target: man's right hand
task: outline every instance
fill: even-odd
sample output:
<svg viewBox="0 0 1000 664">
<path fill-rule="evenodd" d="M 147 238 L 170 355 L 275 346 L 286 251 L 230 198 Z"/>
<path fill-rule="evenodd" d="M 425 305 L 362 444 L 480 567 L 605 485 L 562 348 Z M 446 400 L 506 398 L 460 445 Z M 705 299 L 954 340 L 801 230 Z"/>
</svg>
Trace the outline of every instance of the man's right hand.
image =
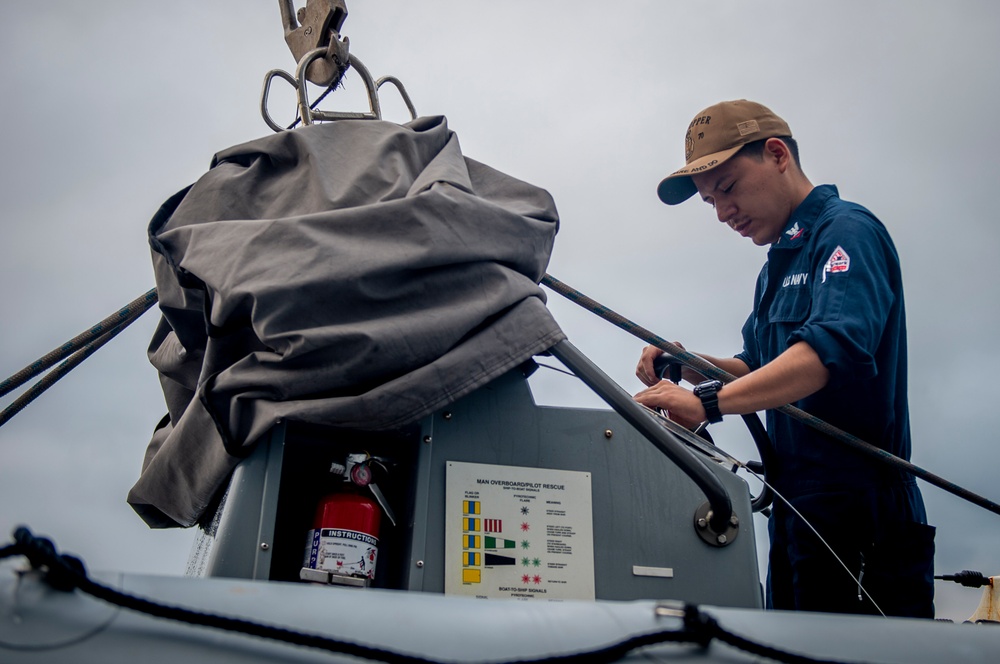
<svg viewBox="0 0 1000 664">
<path fill-rule="evenodd" d="M 654 368 L 654 361 L 665 353 L 655 346 L 649 345 L 643 349 L 636 370 L 636 377 L 647 386 L 651 387 L 660 381 Z M 706 379 L 703 375 L 688 366 L 684 366 L 681 373 L 682 379 L 692 384 L 696 384 Z M 680 348 L 686 350 L 681 342 L 676 341 L 672 342 Z M 718 359 L 713 363 L 718 364 Z"/>
<path fill-rule="evenodd" d="M 660 381 L 654 369 L 654 361 L 665 352 L 653 345 L 648 345 L 643 350 L 636 368 L 636 376 L 646 386 L 651 387 Z M 675 342 L 679 347 L 680 344 Z"/>
</svg>

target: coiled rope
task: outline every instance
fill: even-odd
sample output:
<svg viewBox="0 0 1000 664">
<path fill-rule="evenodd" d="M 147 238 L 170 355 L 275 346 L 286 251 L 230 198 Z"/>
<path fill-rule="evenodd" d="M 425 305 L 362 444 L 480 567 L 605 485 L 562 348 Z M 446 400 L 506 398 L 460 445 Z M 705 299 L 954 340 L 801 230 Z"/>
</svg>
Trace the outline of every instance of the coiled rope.
<svg viewBox="0 0 1000 664">
<path fill-rule="evenodd" d="M 943 478 L 877 447 L 814 416 L 792 405 L 785 405 L 775 410 L 791 417 L 858 451 L 914 476 L 996 514 L 1000 514 L 1000 504 L 978 495 Z M 694 369 L 704 375 L 727 383 L 733 381 L 736 377 L 705 360 L 624 317 L 546 273 L 541 280 L 541 284 L 640 339 L 674 356 L 676 360 Z"/>
</svg>

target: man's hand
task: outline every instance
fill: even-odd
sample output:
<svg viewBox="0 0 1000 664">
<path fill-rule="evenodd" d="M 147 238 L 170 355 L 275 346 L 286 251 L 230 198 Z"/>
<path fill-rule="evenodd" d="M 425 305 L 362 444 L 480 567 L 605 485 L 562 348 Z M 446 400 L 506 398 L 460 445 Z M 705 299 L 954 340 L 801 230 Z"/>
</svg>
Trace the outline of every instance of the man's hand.
<svg viewBox="0 0 1000 664">
<path fill-rule="evenodd" d="M 654 361 L 665 352 L 653 345 L 649 345 L 644 348 L 641 354 L 639 362 L 636 369 L 636 376 L 642 383 L 650 387 L 656 384 L 660 379 L 656 374 L 654 367 Z M 694 384 L 700 382 L 705 379 L 701 374 L 686 365 L 682 367 L 682 379 Z M 686 350 L 680 342 L 672 342 L 683 350 Z"/>
<path fill-rule="evenodd" d="M 651 408 L 659 408 L 668 413 L 670 419 L 692 430 L 707 418 L 700 399 L 691 392 L 666 380 L 662 380 L 635 395 L 634 399 L 639 403 Z"/>
<path fill-rule="evenodd" d="M 718 394 L 720 413 L 725 414 L 741 414 L 776 408 L 795 402 L 820 390 L 828 383 L 830 374 L 815 351 L 805 342 L 801 341 L 792 345 L 771 362 L 753 372 L 738 358 L 720 359 L 701 356 L 740 378 L 729 383 Z M 668 411 L 672 419 L 698 423 L 707 418 L 700 400 L 692 393 L 668 381 L 659 381 L 634 396 L 635 400 L 644 405 Z M 652 372 L 652 360 L 657 355 L 648 349 L 643 350 L 643 360 L 649 359 L 648 367 L 641 361 L 637 373 L 641 380 L 640 370 Z"/>
<path fill-rule="evenodd" d="M 664 352 L 655 346 L 647 345 L 643 350 L 636 368 L 636 376 L 642 383 L 649 387 L 653 386 L 661 380 L 656 374 L 653 366 L 654 362 Z"/>
</svg>

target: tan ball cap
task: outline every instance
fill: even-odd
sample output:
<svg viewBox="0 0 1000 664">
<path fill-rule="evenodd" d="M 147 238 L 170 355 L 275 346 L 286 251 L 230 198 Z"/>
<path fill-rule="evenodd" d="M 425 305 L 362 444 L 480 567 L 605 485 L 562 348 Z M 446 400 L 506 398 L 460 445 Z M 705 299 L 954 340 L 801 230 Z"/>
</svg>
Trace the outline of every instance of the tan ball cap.
<svg viewBox="0 0 1000 664">
<path fill-rule="evenodd" d="M 698 113 L 688 127 L 685 139 L 685 166 L 663 179 L 657 189 L 658 196 L 666 204 L 673 205 L 685 201 L 698 191 L 690 175 L 708 171 L 722 164 L 738 152 L 745 144 L 772 137 L 791 137 L 791 131 L 787 123 L 763 105 L 747 100 L 723 101 Z"/>
</svg>

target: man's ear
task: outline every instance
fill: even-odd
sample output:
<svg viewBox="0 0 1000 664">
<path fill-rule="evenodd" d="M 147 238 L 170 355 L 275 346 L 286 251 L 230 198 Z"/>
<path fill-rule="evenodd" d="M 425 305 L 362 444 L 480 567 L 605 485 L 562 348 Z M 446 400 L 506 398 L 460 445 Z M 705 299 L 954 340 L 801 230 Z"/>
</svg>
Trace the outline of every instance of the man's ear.
<svg viewBox="0 0 1000 664">
<path fill-rule="evenodd" d="M 784 172 L 788 167 L 792 159 L 791 153 L 787 145 L 779 138 L 773 137 L 766 140 L 763 154 L 765 161 L 769 161 L 776 164 L 780 172 Z"/>
</svg>

